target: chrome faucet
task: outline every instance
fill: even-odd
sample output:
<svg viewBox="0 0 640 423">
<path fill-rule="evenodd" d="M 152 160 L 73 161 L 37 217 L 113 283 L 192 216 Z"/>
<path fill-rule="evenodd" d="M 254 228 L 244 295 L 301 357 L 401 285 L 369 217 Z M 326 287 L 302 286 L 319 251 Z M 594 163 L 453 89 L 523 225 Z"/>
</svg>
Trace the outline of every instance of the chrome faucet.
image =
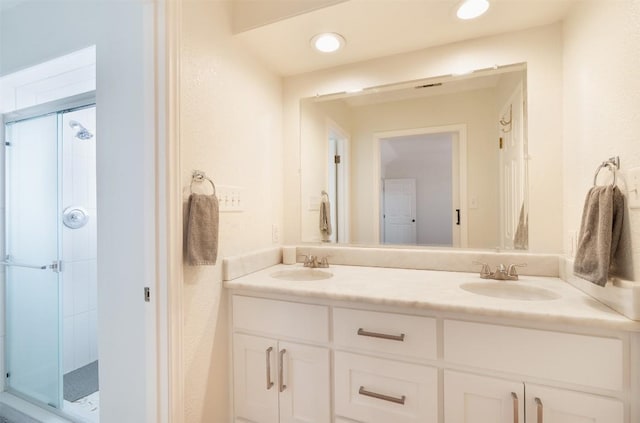
<svg viewBox="0 0 640 423">
<path fill-rule="evenodd" d="M 507 266 L 503 264 L 499 264 L 496 268 L 495 272 L 491 272 L 489 265 L 485 263 L 478 262 L 474 262 L 474 264 L 481 265 L 480 276 L 483 279 L 487 279 L 502 280 L 506 281 L 511 280 L 518 280 L 519 276 L 516 269 L 518 267 L 526 267 L 526 264 L 511 264 Z"/>
<path fill-rule="evenodd" d="M 304 258 L 303 266 L 311 268 L 328 268 L 329 266 L 328 260 L 328 256 L 319 257 L 314 255 L 302 255 Z"/>
</svg>

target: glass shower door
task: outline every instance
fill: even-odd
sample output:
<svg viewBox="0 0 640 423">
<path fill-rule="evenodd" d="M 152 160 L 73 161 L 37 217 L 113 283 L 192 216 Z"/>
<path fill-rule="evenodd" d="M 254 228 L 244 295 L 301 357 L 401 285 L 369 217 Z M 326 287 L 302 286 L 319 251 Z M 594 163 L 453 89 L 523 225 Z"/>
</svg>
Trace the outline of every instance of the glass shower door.
<svg viewBox="0 0 640 423">
<path fill-rule="evenodd" d="M 6 210 L 6 255 L 4 259 L 6 280 L 6 321 L 7 337 L 6 348 L 7 382 L 9 390 L 57 408 L 61 406 L 61 312 L 59 266 L 58 181 L 59 177 L 58 154 L 59 117 L 55 114 L 11 123 L 6 125 Z"/>
</svg>

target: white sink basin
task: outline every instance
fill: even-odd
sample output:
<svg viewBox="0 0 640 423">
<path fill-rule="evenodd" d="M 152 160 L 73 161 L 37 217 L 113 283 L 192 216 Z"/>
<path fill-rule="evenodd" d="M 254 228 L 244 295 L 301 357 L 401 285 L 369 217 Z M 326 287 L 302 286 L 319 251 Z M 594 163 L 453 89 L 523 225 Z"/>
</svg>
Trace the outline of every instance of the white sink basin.
<svg viewBox="0 0 640 423">
<path fill-rule="evenodd" d="M 559 299 L 560 295 L 548 289 L 527 285 L 511 281 L 497 281 L 495 282 L 471 282 L 460 285 L 461 289 L 475 294 L 498 298 L 528 301 L 545 301 Z"/>
<path fill-rule="evenodd" d="M 275 273 L 270 274 L 271 277 L 283 280 L 292 281 L 311 281 L 328 279 L 334 276 L 330 271 L 326 270 L 322 270 L 313 268 L 297 268 L 295 269 L 289 269 L 273 272 Z"/>
</svg>

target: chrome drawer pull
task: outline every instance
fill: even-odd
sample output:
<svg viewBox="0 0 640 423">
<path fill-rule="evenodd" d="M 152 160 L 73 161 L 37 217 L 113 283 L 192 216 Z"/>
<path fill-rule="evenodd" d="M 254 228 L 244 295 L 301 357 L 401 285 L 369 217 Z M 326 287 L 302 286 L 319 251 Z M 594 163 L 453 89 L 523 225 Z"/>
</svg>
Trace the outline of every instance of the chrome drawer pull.
<svg viewBox="0 0 640 423">
<path fill-rule="evenodd" d="M 357 335 L 384 339 L 398 341 L 403 342 L 405 337 L 405 334 L 403 333 L 399 335 L 392 335 L 367 331 L 362 328 L 358 328 Z"/>
<path fill-rule="evenodd" d="M 535 400 L 537 411 L 537 423 L 543 423 L 543 414 L 544 414 L 542 401 L 537 397 L 535 397 L 534 402 Z"/>
<path fill-rule="evenodd" d="M 270 356 L 273 349 L 274 348 L 270 347 L 266 350 L 266 390 L 270 390 L 274 383 L 271 379 L 271 365 Z"/>
<path fill-rule="evenodd" d="M 405 403 L 406 396 L 403 395 L 401 398 L 394 397 L 386 395 L 373 392 L 367 390 L 362 386 L 360 386 L 358 393 L 361 395 L 370 397 L 382 400 L 399 404 L 404 405 Z"/>
<path fill-rule="evenodd" d="M 511 395 L 513 403 L 513 422 L 515 423 L 519 423 L 519 408 L 518 397 L 516 393 L 511 391 Z"/>
<path fill-rule="evenodd" d="M 279 357 L 279 392 L 283 392 L 287 387 L 284 383 L 284 356 L 286 352 L 286 349 L 282 349 L 280 352 Z"/>
</svg>

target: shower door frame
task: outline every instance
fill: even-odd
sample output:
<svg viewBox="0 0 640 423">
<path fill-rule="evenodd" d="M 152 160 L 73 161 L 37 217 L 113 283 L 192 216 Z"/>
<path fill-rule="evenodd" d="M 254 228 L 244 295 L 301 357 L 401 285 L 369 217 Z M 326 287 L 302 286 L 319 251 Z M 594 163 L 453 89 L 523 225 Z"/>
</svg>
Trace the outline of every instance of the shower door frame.
<svg viewBox="0 0 640 423">
<path fill-rule="evenodd" d="M 96 90 L 49 102 L 0 115 L 0 122 L 2 126 L 2 141 L 5 142 L 6 126 L 10 124 L 55 114 L 59 122 L 56 136 L 57 148 L 57 218 L 58 225 L 56 229 L 58 246 L 55 261 L 59 267 L 62 262 L 62 247 L 61 222 L 62 212 L 60 208 L 62 193 L 62 129 L 60 125 L 63 114 L 96 106 Z M 59 407 L 45 403 L 11 388 L 9 381 L 5 378 L 5 387 L 8 392 L 38 406 L 68 419 L 75 417 L 64 412 L 63 362 L 64 358 L 63 337 L 63 306 L 62 302 L 63 294 L 62 273 L 63 269 L 57 269 L 58 277 L 58 365 Z M 3 198 L 5 210 L 7 210 L 7 203 L 9 178 L 9 171 L 6 166 L 7 158 L 3 157 L 5 164 L 3 185 L 6 191 Z M 9 356 L 7 352 L 7 346 L 10 340 L 8 329 L 5 333 L 4 358 L 4 368 L 8 371 Z M 7 229 L 9 223 L 8 210 L 3 223 L 5 229 L 5 237 L 3 241 L 5 246 L 5 255 L 8 244 Z M 9 299 L 5 296 L 4 309 L 3 311 L 6 319 Z M 5 269 L 5 292 L 6 294 L 8 280 Z"/>
</svg>

